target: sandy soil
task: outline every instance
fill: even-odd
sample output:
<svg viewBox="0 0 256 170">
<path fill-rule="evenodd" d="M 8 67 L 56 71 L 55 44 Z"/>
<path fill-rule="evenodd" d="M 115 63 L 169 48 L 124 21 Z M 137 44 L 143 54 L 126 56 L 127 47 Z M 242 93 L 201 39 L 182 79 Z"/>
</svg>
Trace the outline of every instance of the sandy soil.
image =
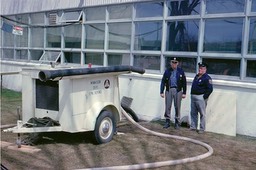
<svg viewBox="0 0 256 170">
<path fill-rule="evenodd" d="M 172 160 L 185 158 L 199 155 L 208 152 L 204 147 L 188 142 L 174 139 L 159 137 L 153 135 L 147 134 L 128 122 L 124 122 L 118 125 L 118 134 L 114 136 L 113 140 L 106 144 L 96 145 L 93 141 L 91 133 L 75 133 L 75 134 L 59 132 L 40 134 L 40 139 L 35 143 L 34 147 L 41 150 L 34 152 L 26 152 L 16 149 L 11 149 L 1 144 L 1 163 L 9 169 L 17 169 L 21 170 L 36 169 L 41 170 L 50 169 L 57 169 L 64 170 L 114 166 L 135 164 L 151 162 Z M 186 127 L 176 130 L 172 127 L 165 129 L 162 128 L 164 122 L 160 120 L 155 122 L 141 122 L 140 124 L 149 129 L 163 133 L 188 137 L 199 140 L 208 144 L 213 148 L 214 152 L 211 156 L 205 159 L 190 163 L 156 168 L 158 170 L 167 170 L 171 169 L 178 170 L 184 169 L 195 170 L 206 170 L 216 169 L 231 170 L 235 169 L 242 170 L 252 170 L 256 169 L 256 138 L 241 136 L 234 137 L 206 132 L 207 133 L 201 134 L 191 131 Z M 17 106 L 21 104 L 21 99 L 16 97 L 15 99 L 10 98 L 6 99 L 1 99 L 1 125 L 10 124 L 15 123 L 17 118 Z M 6 133 L 1 132 L 1 141 L 15 143 L 18 134 Z M 22 139 L 28 135 L 21 135 Z"/>
</svg>

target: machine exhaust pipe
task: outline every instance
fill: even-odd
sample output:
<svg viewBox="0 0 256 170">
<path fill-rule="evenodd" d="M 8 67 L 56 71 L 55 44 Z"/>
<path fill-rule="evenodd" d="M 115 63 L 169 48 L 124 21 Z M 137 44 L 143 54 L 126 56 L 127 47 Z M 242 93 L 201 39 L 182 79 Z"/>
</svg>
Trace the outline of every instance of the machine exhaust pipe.
<svg viewBox="0 0 256 170">
<path fill-rule="evenodd" d="M 134 72 L 142 74 L 146 73 L 144 72 L 146 71 L 142 68 L 131 66 L 126 65 L 128 66 L 121 65 L 123 66 L 114 66 L 104 67 L 86 68 L 65 69 L 53 70 L 43 70 L 39 72 L 39 79 L 44 82 L 58 77 L 73 76 L 79 75 L 94 74 L 102 73 L 121 72 Z"/>
</svg>

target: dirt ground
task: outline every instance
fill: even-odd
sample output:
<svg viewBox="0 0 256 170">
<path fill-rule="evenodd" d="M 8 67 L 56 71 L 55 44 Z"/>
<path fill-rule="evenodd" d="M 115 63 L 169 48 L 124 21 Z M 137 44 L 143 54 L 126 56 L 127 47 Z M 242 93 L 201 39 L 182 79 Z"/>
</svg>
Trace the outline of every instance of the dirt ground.
<svg viewBox="0 0 256 170">
<path fill-rule="evenodd" d="M 13 150 L 1 145 L 1 164 L 11 170 L 26 170 L 31 169 L 43 170 L 47 169 L 51 170 L 64 170 L 114 166 L 121 165 L 125 165 L 163 161 L 186 158 L 199 155 L 208 152 L 204 147 L 188 142 L 174 139 L 159 137 L 153 135 L 147 134 L 128 122 L 124 121 L 118 125 L 118 134 L 114 136 L 113 140 L 106 144 L 96 145 L 93 141 L 91 133 L 75 133 L 75 134 L 59 132 L 44 133 L 40 135 L 40 140 L 35 143 L 35 147 L 42 150 L 32 153 L 23 152 L 17 149 Z M 160 120 L 153 122 L 139 122 L 142 126 L 155 131 L 168 134 L 188 137 L 194 139 L 207 143 L 213 148 L 214 152 L 210 157 L 195 162 L 171 166 L 156 168 L 158 170 L 167 170 L 171 169 L 178 170 L 184 169 L 193 170 L 209 170 L 213 169 L 228 170 L 252 170 L 256 169 L 256 138 L 238 135 L 234 137 L 206 132 L 202 135 L 190 130 L 186 127 L 176 130 L 172 127 L 165 129 L 162 128 L 164 122 Z M 1 125 L 16 123 L 17 115 L 17 106 L 21 106 L 21 94 L 8 94 L 1 95 Z M 15 143 L 18 134 L 1 132 L 1 141 Z M 28 135 L 23 135 L 20 137 L 24 138 Z"/>
</svg>

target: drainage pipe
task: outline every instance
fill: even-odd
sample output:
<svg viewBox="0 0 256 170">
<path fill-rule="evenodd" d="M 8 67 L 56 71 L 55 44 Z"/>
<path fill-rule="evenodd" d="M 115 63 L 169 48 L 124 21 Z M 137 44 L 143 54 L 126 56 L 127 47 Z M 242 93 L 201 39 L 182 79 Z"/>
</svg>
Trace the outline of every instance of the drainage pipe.
<svg viewBox="0 0 256 170">
<path fill-rule="evenodd" d="M 136 72 L 142 74 L 146 73 L 144 72 L 146 71 L 142 68 L 126 65 L 127 66 L 123 65 L 124 66 L 114 66 L 104 67 L 86 68 L 79 68 L 63 69 L 45 70 L 41 70 L 38 75 L 40 80 L 45 82 L 45 81 L 53 79 L 59 77 L 72 76 L 90 74 L 106 73 L 117 72 Z"/>
<path fill-rule="evenodd" d="M 149 163 L 136 164 L 132 165 L 116 166 L 109 167 L 91 168 L 85 169 L 88 170 L 132 170 L 139 169 L 156 168 L 166 166 L 168 166 L 182 164 L 197 161 L 208 157 L 212 155 L 213 153 L 213 148 L 207 144 L 203 142 L 186 137 L 179 136 L 166 134 L 161 133 L 153 131 L 150 130 L 140 125 L 133 120 L 126 112 L 123 108 L 121 108 L 123 115 L 133 124 L 140 129 L 150 134 L 162 137 L 166 137 L 175 139 L 182 140 L 194 143 L 202 146 L 208 150 L 209 151 L 205 153 L 197 156 L 174 160 L 165 161 Z"/>
</svg>

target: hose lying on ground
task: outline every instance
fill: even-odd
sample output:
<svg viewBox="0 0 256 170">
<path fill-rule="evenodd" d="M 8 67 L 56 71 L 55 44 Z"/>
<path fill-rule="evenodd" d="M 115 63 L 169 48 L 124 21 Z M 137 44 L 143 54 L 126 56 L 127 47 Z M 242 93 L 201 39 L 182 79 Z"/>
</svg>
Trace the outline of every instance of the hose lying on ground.
<svg viewBox="0 0 256 170">
<path fill-rule="evenodd" d="M 130 170 L 151 168 L 155 168 L 159 167 L 166 166 L 181 164 L 197 161 L 208 157 L 212 155 L 213 153 L 213 148 L 207 144 L 203 142 L 186 137 L 179 136 L 166 134 L 161 133 L 153 131 L 150 130 L 140 125 L 133 120 L 132 117 L 129 116 L 123 108 L 121 108 L 123 115 L 131 122 L 137 127 L 147 133 L 162 137 L 166 137 L 175 139 L 187 141 L 196 144 L 200 145 L 204 147 L 209 151 L 205 153 L 197 156 L 181 159 L 165 161 L 149 163 L 136 164 L 132 165 L 116 166 L 109 167 L 91 168 L 85 169 L 88 170 L 118 170 Z"/>
</svg>

